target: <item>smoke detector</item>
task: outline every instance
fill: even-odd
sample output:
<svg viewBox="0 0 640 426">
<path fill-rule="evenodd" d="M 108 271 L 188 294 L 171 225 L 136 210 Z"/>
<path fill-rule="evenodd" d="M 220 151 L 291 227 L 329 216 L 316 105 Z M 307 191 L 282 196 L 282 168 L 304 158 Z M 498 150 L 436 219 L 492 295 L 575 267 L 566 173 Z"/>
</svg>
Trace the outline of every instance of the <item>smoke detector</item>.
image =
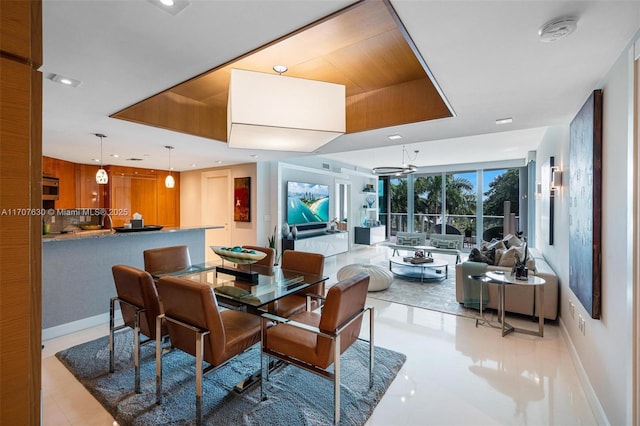
<svg viewBox="0 0 640 426">
<path fill-rule="evenodd" d="M 577 29 L 577 19 L 573 18 L 558 18 L 546 23 L 539 29 L 538 34 L 541 42 L 554 42 L 569 35 Z"/>
</svg>

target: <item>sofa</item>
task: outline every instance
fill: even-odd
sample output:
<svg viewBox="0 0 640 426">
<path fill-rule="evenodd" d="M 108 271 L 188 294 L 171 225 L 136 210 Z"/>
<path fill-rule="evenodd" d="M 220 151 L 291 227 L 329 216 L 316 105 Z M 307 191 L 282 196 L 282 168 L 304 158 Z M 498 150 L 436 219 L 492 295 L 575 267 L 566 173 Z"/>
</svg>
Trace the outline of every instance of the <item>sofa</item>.
<svg viewBox="0 0 640 426">
<path fill-rule="evenodd" d="M 529 272 L 544 279 L 544 319 L 556 320 L 558 315 L 558 303 L 559 291 L 557 275 L 553 271 L 539 251 L 533 248 L 528 248 L 529 258 L 527 265 Z M 506 285 L 505 290 L 505 311 L 508 312 L 532 316 L 538 316 L 538 307 L 540 302 L 533 286 L 524 286 Z M 464 266 L 468 261 L 456 265 L 456 300 L 460 303 L 464 303 L 463 284 L 464 270 L 470 269 Z M 488 284 L 488 300 L 485 306 L 497 310 L 499 302 L 498 291 L 498 285 Z M 498 271 L 511 272 L 513 266 L 507 266 L 504 261 L 501 265 L 492 265 L 486 264 L 486 271 Z"/>
<path fill-rule="evenodd" d="M 460 263 L 462 254 L 461 250 L 464 238 L 462 235 L 444 234 L 431 234 L 429 241 L 429 245 L 427 247 L 427 234 L 422 232 L 397 232 L 395 242 L 386 242 L 381 244 L 393 249 L 393 255 L 395 255 L 400 251 L 414 252 L 418 250 L 424 250 L 429 257 L 434 253 L 445 254 L 450 254 L 456 256 L 456 263 Z"/>
</svg>

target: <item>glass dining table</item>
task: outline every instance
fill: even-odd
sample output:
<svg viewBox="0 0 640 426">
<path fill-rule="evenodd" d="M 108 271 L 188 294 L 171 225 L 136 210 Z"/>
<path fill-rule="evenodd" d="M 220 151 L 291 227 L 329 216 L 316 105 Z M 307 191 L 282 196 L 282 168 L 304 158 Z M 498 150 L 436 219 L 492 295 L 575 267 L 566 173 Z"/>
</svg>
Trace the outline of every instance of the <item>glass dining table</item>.
<svg viewBox="0 0 640 426">
<path fill-rule="evenodd" d="M 256 265 L 245 265 L 239 269 L 245 272 L 258 272 L 258 284 L 242 280 L 235 276 L 216 270 L 220 265 L 217 261 L 192 265 L 188 268 L 172 272 L 158 274 L 150 273 L 156 281 L 165 276 L 174 276 L 207 284 L 213 288 L 218 304 L 227 308 L 241 310 L 257 315 L 272 311 L 279 299 L 326 280 L 327 276 L 307 274 L 296 271 L 286 270 L 276 267 L 272 268 Z M 240 381 L 233 389 L 238 393 L 244 392 L 261 379 L 261 371 L 259 370 Z M 272 370 L 279 367 L 281 363 L 273 361 L 268 369 Z"/>
<path fill-rule="evenodd" d="M 270 311 L 269 307 L 283 297 L 300 291 L 313 285 L 328 280 L 327 276 L 307 274 L 296 271 L 287 270 L 276 267 L 271 268 L 257 265 L 245 265 L 241 270 L 258 273 L 258 283 L 252 283 L 227 273 L 219 271 L 215 268 L 221 265 L 217 262 L 208 262 L 192 265 L 188 268 L 172 272 L 152 275 L 156 280 L 164 276 L 175 276 L 207 284 L 212 287 L 220 305 L 232 309 L 239 309 L 258 314 Z"/>
</svg>

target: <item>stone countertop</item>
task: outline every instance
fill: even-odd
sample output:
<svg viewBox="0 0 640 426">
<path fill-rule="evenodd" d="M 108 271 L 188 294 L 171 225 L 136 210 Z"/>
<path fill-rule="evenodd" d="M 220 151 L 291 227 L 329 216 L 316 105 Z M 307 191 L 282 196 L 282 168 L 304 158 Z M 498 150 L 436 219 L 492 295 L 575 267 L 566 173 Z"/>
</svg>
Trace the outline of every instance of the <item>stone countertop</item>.
<svg viewBox="0 0 640 426">
<path fill-rule="evenodd" d="M 42 235 L 42 242 L 45 243 L 92 238 L 96 239 L 116 237 L 126 237 L 135 236 L 143 234 L 153 234 L 171 232 L 179 232 L 204 229 L 221 229 L 225 226 L 217 225 L 211 225 L 209 226 L 179 227 L 165 227 L 159 230 L 148 230 L 135 232 L 116 232 L 113 230 L 106 229 L 96 230 L 80 230 L 76 232 L 72 232 L 61 234 L 50 234 Z"/>
</svg>

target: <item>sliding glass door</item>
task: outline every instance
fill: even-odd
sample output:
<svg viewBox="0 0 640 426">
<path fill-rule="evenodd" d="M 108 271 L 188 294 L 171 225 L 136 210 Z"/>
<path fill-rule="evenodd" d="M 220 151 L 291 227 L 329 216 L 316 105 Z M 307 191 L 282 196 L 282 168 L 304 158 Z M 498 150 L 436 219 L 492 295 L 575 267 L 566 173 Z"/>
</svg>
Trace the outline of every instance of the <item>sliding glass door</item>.
<svg viewBox="0 0 640 426">
<path fill-rule="evenodd" d="M 489 241 L 493 238 L 500 238 L 503 233 L 505 200 L 510 202 L 510 213 L 515 214 L 515 229 L 520 231 L 519 215 L 522 172 L 518 167 L 509 169 L 473 170 L 450 172 L 426 173 L 399 176 L 381 177 L 379 186 L 380 204 L 381 208 L 380 215 L 382 221 L 387 224 L 389 235 L 394 235 L 400 231 L 435 233 L 460 234 L 465 236 L 465 241 L 470 247 L 479 240 Z"/>
</svg>

